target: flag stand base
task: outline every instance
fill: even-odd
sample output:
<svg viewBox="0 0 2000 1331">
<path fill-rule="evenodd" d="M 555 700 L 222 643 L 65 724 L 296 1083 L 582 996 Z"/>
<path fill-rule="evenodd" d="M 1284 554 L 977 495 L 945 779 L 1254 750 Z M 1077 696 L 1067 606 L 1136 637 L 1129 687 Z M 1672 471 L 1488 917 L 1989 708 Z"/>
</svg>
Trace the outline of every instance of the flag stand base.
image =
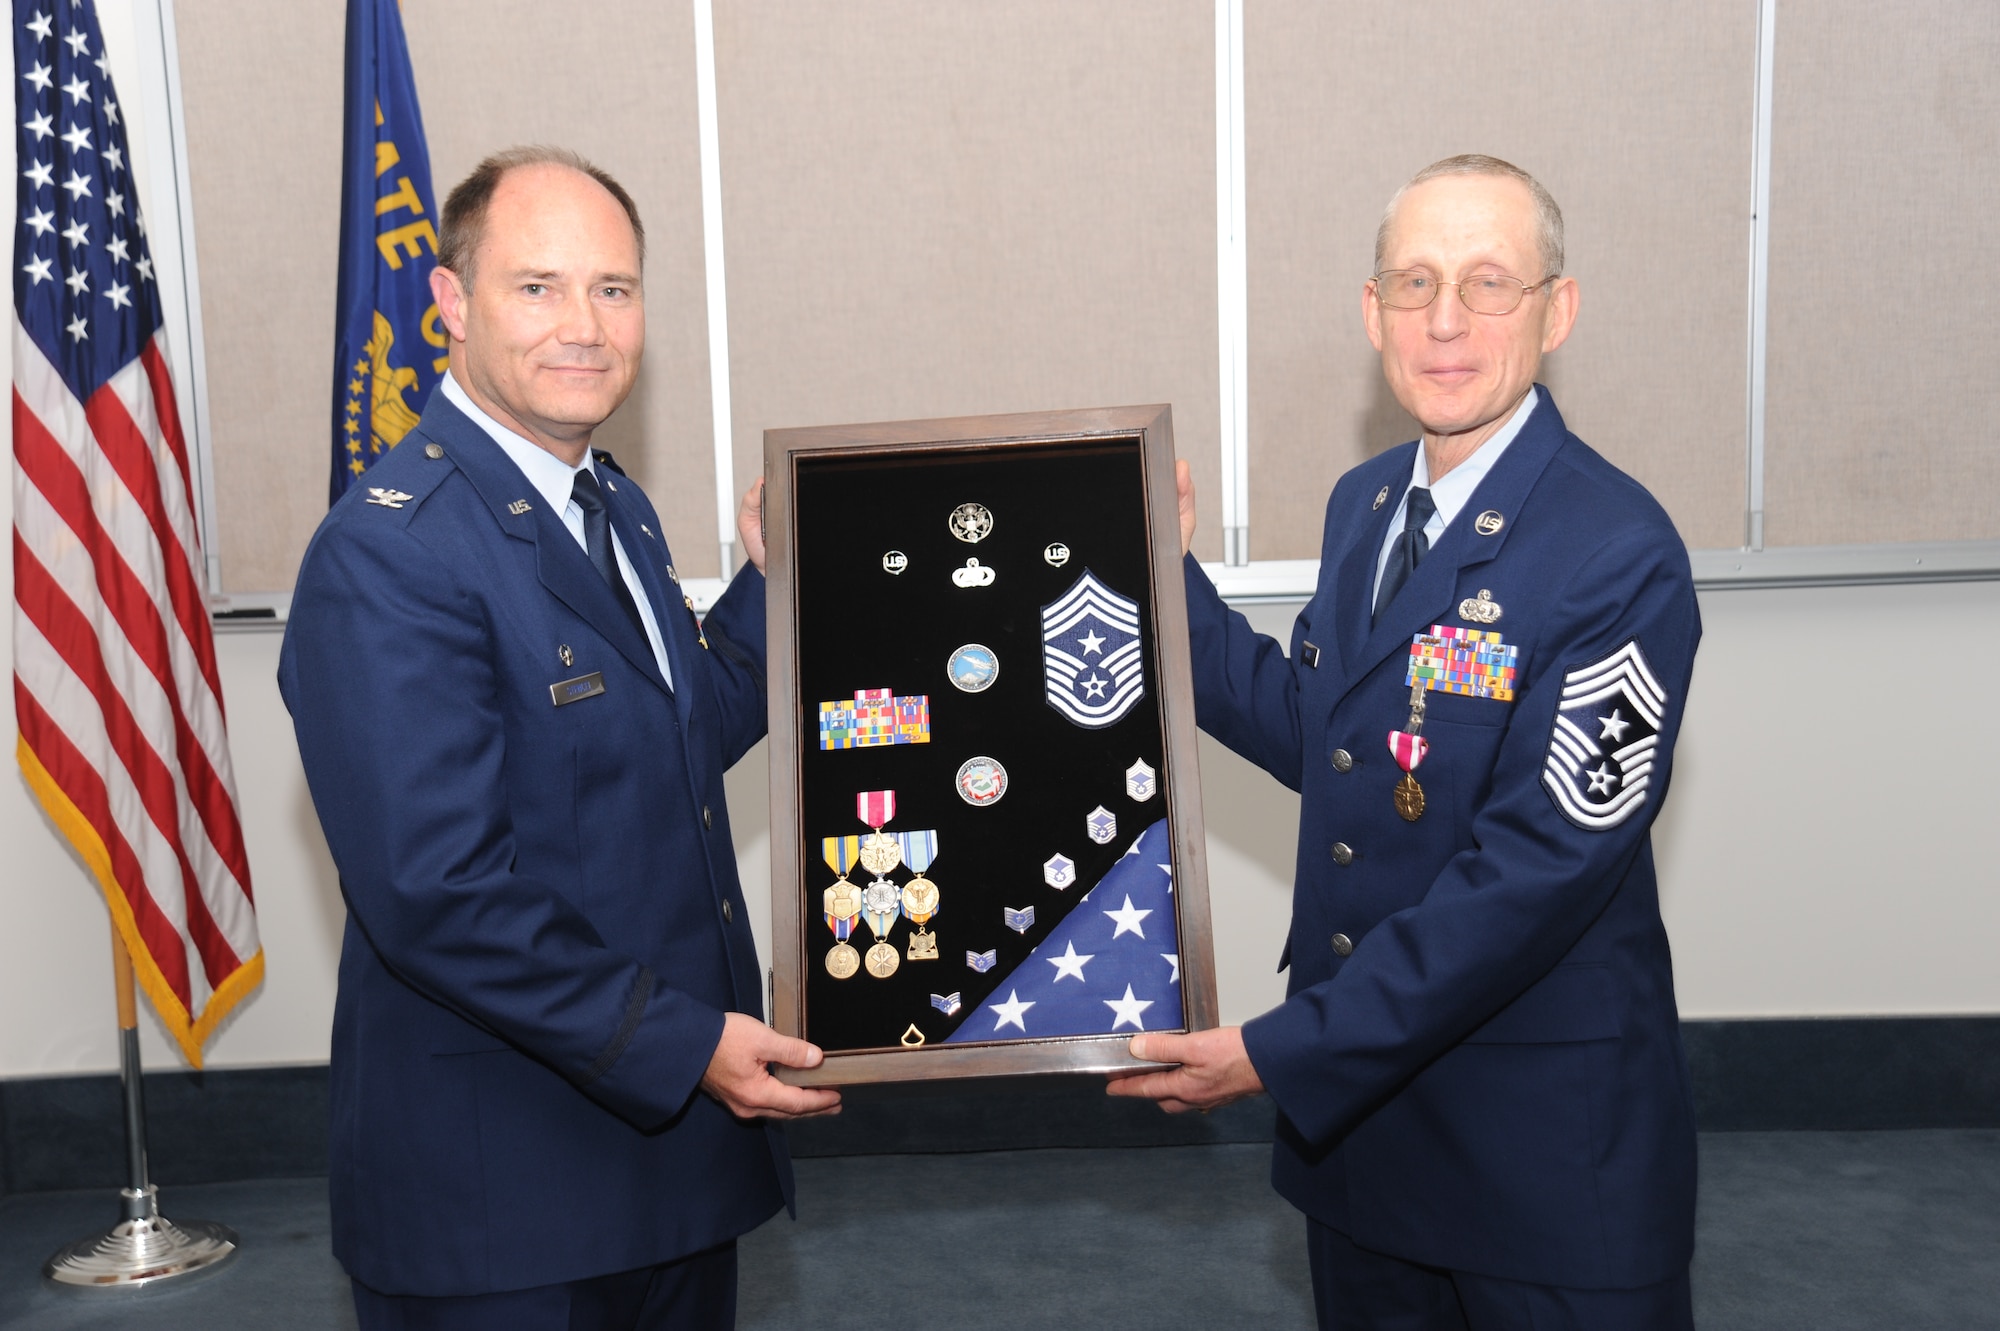
<svg viewBox="0 0 2000 1331">
<path fill-rule="evenodd" d="M 68 1244 L 44 1264 L 42 1274 L 50 1282 L 67 1287 L 105 1289 L 120 1288 L 133 1289 L 170 1281 L 183 1282 L 188 1278 L 218 1270 L 234 1258 L 238 1250 L 236 1235 L 228 1227 L 203 1220 L 172 1221 L 158 1214 L 156 1189 L 149 1186 L 142 1192 L 120 1190 L 126 1218 L 109 1231 Z"/>
</svg>

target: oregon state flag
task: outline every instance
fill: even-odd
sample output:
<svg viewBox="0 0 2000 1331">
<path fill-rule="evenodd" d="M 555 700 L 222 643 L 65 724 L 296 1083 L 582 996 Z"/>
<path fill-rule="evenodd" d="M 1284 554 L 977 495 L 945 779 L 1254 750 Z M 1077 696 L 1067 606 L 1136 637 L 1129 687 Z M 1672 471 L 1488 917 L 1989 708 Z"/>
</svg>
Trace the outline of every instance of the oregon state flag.
<svg viewBox="0 0 2000 1331">
<path fill-rule="evenodd" d="M 427 146 L 397 0 L 348 0 L 343 167 L 330 504 L 414 426 L 447 365 L 446 338 L 430 293 L 429 278 L 436 262 L 437 220 Z"/>
</svg>

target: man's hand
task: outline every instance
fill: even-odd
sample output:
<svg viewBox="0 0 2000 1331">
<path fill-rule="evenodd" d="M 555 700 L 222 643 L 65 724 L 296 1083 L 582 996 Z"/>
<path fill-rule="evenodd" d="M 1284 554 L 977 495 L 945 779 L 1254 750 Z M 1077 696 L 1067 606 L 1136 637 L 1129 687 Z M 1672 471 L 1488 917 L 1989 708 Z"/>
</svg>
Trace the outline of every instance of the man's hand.
<svg viewBox="0 0 2000 1331">
<path fill-rule="evenodd" d="M 841 1095 L 833 1089 L 792 1087 L 777 1080 L 768 1070 L 768 1064 L 800 1068 L 816 1067 L 825 1059 L 816 1045 L 779 1034 L 754 1017 L 732 1011 L 726 1014 L 725 1029 L 700 1084 L 702 1088 L 738 1118 L 795 1119 L 839 1113 Z"/>
<path fill-rule="evenodd" d="M 1206 1111 L 1263 1092 L 1265 1088 L 1245 1051 L 1240 1027 L 1224 1027 L 1185 1035 L 1164 1033 L 1137 1035 L 1128 1045 L 1133 1057 L 1153 1062 L 1179 1063 L 1180 1067 L 1164 1071 L 1114 1075 L 1107 1088 L 1109 1095 L 1153 1099 L 1168 1113 L 1181 1113 L 1191 1109 Z"/>
<path fill-rule="evenodd" d="M 764 479 L 760 476 L 747 490 L 739 506 L 737 526 L 745 555 L 761 574 L 765 571 L 766 554 L 764 535 Z"/>
<path fill-rule="evenodd" d="M 1184 556 L 1189 552 L 1196 527 L 1196 501 L 1189 463 L 1184 459 L 1176 461 L 1176 480 L 1181 543 Z"/>
</svg>

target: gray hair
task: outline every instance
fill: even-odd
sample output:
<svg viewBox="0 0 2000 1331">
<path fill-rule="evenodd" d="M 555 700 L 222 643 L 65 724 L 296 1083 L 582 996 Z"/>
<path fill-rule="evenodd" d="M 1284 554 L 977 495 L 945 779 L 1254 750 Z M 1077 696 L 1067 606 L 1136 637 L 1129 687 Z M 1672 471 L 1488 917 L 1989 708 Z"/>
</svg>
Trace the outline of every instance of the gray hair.
<svg viewBox="0 0 2000 1331">
<path fill-rule="evenodd" d="M 636 204 L 623 186 L 609 174 L 573 150 L 556 146 L 534 145 L 506 149 L 486 157 L 452 190 L 443 207 L 437 249 L 437 265 L 456 273 L 469 284 L 473 257 L 482 238 L 488 205 L 501 180 L 512 171 L 535 166 L 550 165 L 565 167 L 591 178 L 610 193 L 623 209 L 631 225 L 642 265 L 645 251 L 645 235 Z"/>
<path fill-rule="evenodd" d="M 1543 262 L 1542 278 L 1560 276 L 1564 263 L 1564 225 L 1561 210 L 1548 190 L 1528 172 L 1504 160 L 1481 154 L 1460 154 L 1440 160 L 1424 168 L 1395 192 L 1385 209 L 1376 234 L 1374 260 L 1376 272 L 1382 271 L 1390 226 L 1406 193 L 1414 187 L 1443 176 L 1495 176 L 1513 179 L 1526 187 L 1534 199 L 1536 210 L 1535 224 L 1537 245 Z"/>
</svg>

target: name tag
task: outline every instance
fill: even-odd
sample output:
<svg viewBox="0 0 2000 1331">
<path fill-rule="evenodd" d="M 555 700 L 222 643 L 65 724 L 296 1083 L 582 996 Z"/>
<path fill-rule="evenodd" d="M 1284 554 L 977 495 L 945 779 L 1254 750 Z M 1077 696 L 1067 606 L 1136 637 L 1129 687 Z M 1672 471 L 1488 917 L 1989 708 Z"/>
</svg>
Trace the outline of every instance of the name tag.
<svg viewBox="0 0 2000 1331">
<path fill-rule="evenodd" d="M 558 707 L 605 693 L 601 672 L 593 672 L 586 675 L 549 685 L 549 690 L 553 704 Z"/>
</svg>

